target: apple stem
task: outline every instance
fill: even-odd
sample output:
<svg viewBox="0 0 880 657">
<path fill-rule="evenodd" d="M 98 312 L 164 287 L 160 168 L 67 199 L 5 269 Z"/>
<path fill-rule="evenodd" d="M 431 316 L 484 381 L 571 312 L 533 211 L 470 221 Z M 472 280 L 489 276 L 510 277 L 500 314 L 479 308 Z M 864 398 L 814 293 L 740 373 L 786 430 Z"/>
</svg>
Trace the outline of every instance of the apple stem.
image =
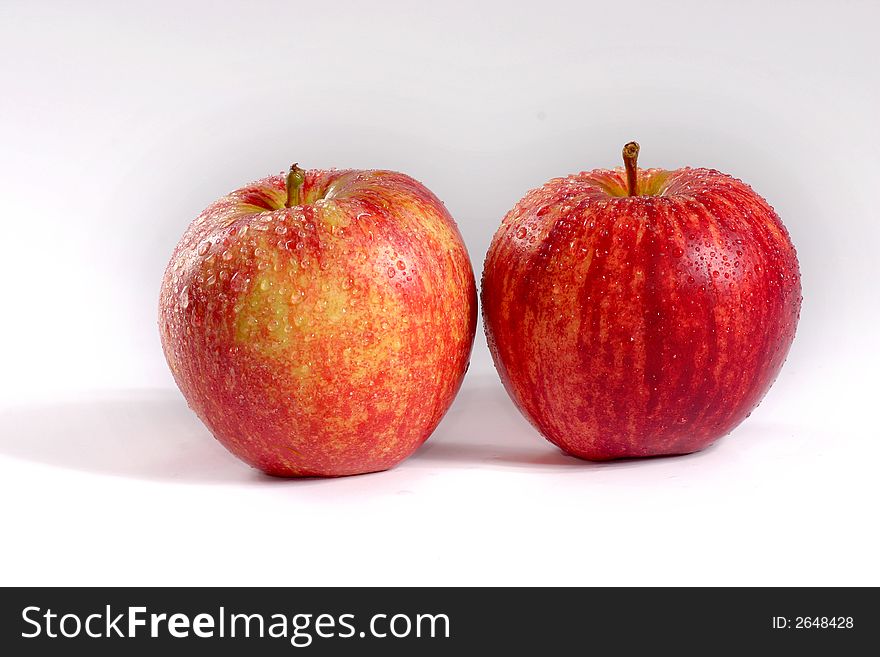
<svg viewBox="0 0 880 657">
<path fill-rule="evenodd" d="M 305 178 L 305 171 L 298 166 L 295 162 L 290 168 L 289 172 L 286 178 L 286 190 L 287 194 L 285 207 L 288 208 L 301 204 L 300 194 Z"/>
<path fill-rule="evenodd" d="M 623 148 L 622 153 L 626 171 L 627 183 L 627 192 L 629 196 L 638 196 L 638 183 L 637 160 L 640 148 L 638 144 L 634 141 L 626 144 Z"/>
</svg>

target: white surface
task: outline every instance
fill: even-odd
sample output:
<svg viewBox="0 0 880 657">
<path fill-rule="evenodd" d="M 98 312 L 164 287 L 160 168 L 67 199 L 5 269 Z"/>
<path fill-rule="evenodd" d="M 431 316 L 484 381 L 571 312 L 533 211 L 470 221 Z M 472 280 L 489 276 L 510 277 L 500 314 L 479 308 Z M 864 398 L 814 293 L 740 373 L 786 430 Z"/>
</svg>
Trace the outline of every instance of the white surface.
<svg viewBox="0 0 880 657">
<path fill-rule="evenodd" d="M 875 419 L 878 323 L 876 186 L 880 176 L 877 4 L 871 3 L 607 3 L 284 3 L 156 3 L 140 8 L 112 3 L 5 3 L 0 8 L 0 196 L 3 200 L 0 443 L 0 584 L 879 584 L 876 469 L 880 445 Z M 495 376 L 481 333 L 463 391 L 435 435 L 417 455 L 391 472 L 338 480 L 279 481 L 262 477 L 225 453 L 187 409 L 162 359 L 155 322 L 158 285 L 170 251 L 188 222 L 209 202 L 237 186 L 290 165 L 393 168 L 418 177 L 443 199 L 461 226 L 479 278 L 483 255 L 502 215 L 529 189 L 554 176 L 617 163 L 622 143 L 638 138 L 644 166 L 712 166 L 746 179 L 776 207 L 792 234 L 803 269 L 804 303 L 800 331 L 782 375 L 758 411 L 730 436 L 703 453 L 687 457 L 595 465 L 564 457 L 519 418 Z"/>
</svg>

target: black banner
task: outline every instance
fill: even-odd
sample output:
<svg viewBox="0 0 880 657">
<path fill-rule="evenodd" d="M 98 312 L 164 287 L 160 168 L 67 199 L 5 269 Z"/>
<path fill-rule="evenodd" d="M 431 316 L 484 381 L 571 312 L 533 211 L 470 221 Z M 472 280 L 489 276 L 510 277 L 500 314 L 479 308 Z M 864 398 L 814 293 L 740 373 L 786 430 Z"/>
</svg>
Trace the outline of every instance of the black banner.
<svg viewBox="0 0 880 657">
<path fill-rule="evenodd" d="M 392 655 L 445 655 L 460 650 L 511 650 L 518 654 L 554 654 L 563 650 L 587 653 L 600 649 L 625 654 L 646 650 L 662 654 L 712 654 L 735 649 L 845 655 L 875 651 L 879 607 L 875 589 L 812 588 L 766 589 L 637 588 L 383 589 L 353 588 L 220 588 L 216 589 L 120 588 L 10 588 L 0 591 L 0 646 L 5 654 L 65 654 L 73 649 L 91 655 L 193 655 L 193 649 L 218 654 L 291 654 L 336 655 L 378 651 Z"/>
</svg>

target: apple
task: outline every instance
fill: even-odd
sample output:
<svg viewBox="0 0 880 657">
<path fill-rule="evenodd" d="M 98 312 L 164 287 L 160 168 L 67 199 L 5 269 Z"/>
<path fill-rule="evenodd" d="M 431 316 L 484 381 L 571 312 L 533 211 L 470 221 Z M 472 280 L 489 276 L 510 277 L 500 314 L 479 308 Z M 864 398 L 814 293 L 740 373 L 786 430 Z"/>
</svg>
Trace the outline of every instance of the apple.
<svg viewBox="0 0 880 657">
<path fill-rule="evenodd" d="M 469 361 L 476 323 L 476 289 L 468 254 L 455 223 L 440 200 L 419 182 L 401 173 L 376 170 L 304 170 L 295 165 L 287 175 L 268 176 L 214 202 L 193 221 L 174 250 L 161 287 L 159 313 L 161 341 L 170 370 L 189 405 L 221 443 L 242 460 L 273 476 L 337 476 L 387 470 L 414 452 L 432 433 L 459 389 Z"/>
<path fill-rule="evenodd" d="M 592 460 L 690 453 L 705 447 L 739 425 L 759 403 L 779 373 L 793 339 L 799 316 L 801 293 L 797 255 L 786 230 L 771 206 L 745 183 L 713 169 L 637 169 L 638 144 L 630 143 L 624 149 L 625 169 L 591 171 L 552 180 L 527 194 L 505 217 L 492 242 L 485 262 L 481 295 L 486 334 L 496 367 L 512 400 L 543 436 L 569 454 Z"/>
</svg>

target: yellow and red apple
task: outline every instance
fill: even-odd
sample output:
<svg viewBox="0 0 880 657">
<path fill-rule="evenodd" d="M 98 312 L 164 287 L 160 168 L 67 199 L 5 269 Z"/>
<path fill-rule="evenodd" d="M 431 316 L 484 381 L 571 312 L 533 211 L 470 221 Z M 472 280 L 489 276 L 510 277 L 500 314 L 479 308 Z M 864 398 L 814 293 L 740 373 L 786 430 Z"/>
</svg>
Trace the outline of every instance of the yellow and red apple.
<svg viewBox="0 0 880 657">
<path fill-rule="evenodd" d="M 527 194 L 504 218 L 486 257 L 481 295 L 485 327 L 492 355 L 506 389 L 520 410 L 546 438 L 574 456 L 597 460 L 695 452 L 731 431 L 756 407 L 777 376 L 794 337 L 801 300 L 798 261 L 787 231 L 770 205 L 743 182 L 714 170 L 694 168 L 670 170 L 636 168 L 638 145 L 631 143 L 624 148 L 625 170 L 596 170 L 553 180 Z"/>
<path fill-rule="evenodd" d="M 476 323 L 476 288 L 467 252 L 454 221 L 438 198 L 411 177 L 390 171 L 304 170 L 294 166 L 288 175 L 273 176 L 243 187 L 212 204 L 190 225 L 174 251 L 161 286 L 159 321 L 162 345 L 175 380 L 190 405 L 219 441 L 238 457 L 269 474 L 287 476 L 334 476 L 385 470 L 413 453 L 430 435 L 450 405 L 467 369 Z"/>
</svg>

